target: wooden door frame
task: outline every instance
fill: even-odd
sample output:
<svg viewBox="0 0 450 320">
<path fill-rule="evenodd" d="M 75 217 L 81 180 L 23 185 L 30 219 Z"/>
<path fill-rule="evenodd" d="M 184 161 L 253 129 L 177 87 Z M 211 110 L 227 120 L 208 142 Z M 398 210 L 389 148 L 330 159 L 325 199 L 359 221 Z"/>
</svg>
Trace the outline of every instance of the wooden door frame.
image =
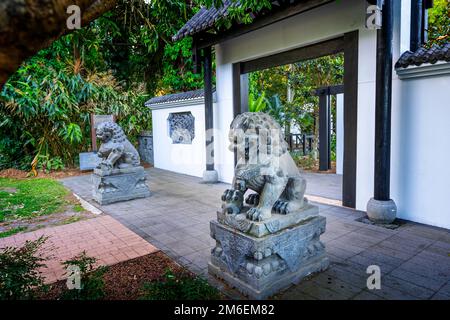
<svg viewBox="0 0 450 320">
<path fill-rule="evenodd" d="M 356 204 L 356 178 L 357 156 L 357 128 L 358 74 L 358 31 L 356 30 L 335 38 L 310 45 L 255 59 L 251 60 L 234 63 L 232 68 L 233 76 L 233 108 L 234 116 L 244 112 L 248 111 L 248 102 L 242 92 L 246 85 L 246 75 L 251 72 L 288 64 L 317 58 L 342 52 L 344 53 L 344 144 L 342 198 L 342 205 L 348 207 L 355 208 Z"/>
</svg>

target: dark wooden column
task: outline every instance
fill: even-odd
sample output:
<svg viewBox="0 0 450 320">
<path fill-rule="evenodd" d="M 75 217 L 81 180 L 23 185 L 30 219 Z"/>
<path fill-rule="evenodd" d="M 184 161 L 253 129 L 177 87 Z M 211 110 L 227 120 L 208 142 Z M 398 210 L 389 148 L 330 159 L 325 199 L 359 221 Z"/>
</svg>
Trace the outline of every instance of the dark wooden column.
<svg viewBox="0 0 450 320">
<path fill-rule="evenodd" d="M 232 66 L 232 82 L 233 104 L 233 118 L 237 116 L 237 115 L 241 113 L 241 80 L 240 63 L 234 63 Z"/>
<path fill-rule="evenodd" d="M 240 105 L 241 109 L 241 113 L 248 112 L 249 110 L 248 100 L 249 98 L 249 81 L 248 74 L 241 74 L 240 77 L 240 91 L 241 103 Z"/>
<path fill-rule="evenodd" d="M 205 141 L 207 150 L 212 150 L 210 155 L 207 152 L 206 159 L 206 170 L 210 171 L 214 170 L 214 149 L 213 145 L 209 145 L 214 143 L 214 136 L 212 135 L 213 123 L 213 100 L 212 77 L 212 58 L 211 47 L 206 47 L 203 50 L 204 86 L 204 90 L 205 112 L 205 123 L 206 141 Z"/>
<path fill-rule="evenodd" d="M 410 50 L 414 52 L 415 51 L 422 46 L 424 39 L 424 0 L 411 0 L 411 17 L 410 40 Z"/>
<path fill-rule="evenodd" d="M 358 94 L 358 59 L 359 35 L 358 30 L 344 34 L 345 45 L 344 54 L 344 85 L 345 89 L 344 96 L 344 142 L 343 173 L 342 192 L 343 190 L 342 202 L 344 206 L 355 208 L 356 204 L 357 152 Z"/>
<path fill-rule="evenodd" d="M 393 7 L 392 0 L 385 0 L 382 12 L 382 28 L 377 31 L 377 60 L 376 83 L 375 142 L 374 199 L 384 201 L 390 200 L 390 168 L 391 146 L 391 105 L 393 54 Z"/>
</svg>

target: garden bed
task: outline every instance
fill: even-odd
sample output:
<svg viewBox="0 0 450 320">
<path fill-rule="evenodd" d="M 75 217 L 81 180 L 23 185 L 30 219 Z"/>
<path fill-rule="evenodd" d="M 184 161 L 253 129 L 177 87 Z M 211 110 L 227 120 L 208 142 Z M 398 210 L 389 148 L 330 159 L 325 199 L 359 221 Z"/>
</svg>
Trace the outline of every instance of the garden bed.
<svg viewBox="0 0 450 320">
<path fill-rule="evenodd" d="M 336 174 L 336 161 L 331 161 L 331 169 L 324 171 L 319 170 L 319 161 L 318 159 L 314 159 L 310 156 L 295 156 L 294 154 L 293 158 L 299 169 L 306 172 L 317 173 L 332 174 Z"/>
<path fill-rule="evenodd" d="M 66 169 L 62 170 L 46 172 L 42 171 L 37 171 L 37 176 L 34 176 L 32 172 L 16 169 L 11 168 L 9 169 L 0 170 L 0 178 L 12 178 L 16 179 L 37 178 L 49 178 L 58 179 L 75 176 L 82 175 L 90 174 L 92 172 L 81 171 L 77 168 Z"/>
<path fill-rule="evenodd" d="M 216 289 L 208 285 L 206 281 L 200 279 L 176 263 L 162 252 L 158 252 L 113 265 L 106 268 L 102 277 L 104 284 L 102 300 L 111 300 L 164 299 L 216 299 L 222 297 Z M 56 300 L 61 299 L 68 290 L 66 280 L 62 280 L 48 286 L 48 292 L 38 294 L 38 299 L 43 300 Z"/>
</svg>

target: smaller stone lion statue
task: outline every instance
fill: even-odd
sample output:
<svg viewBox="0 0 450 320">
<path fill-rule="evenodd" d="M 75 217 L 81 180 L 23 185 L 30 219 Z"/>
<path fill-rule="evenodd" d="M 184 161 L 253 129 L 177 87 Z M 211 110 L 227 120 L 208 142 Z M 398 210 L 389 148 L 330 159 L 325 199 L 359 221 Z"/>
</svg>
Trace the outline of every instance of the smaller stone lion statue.
<svg viewBox="0 0 450 320">
<path fill-rule="evenodd" d="M 107 173 L 111 173 L 113 169 L 120 169 L 138 166 L 140 165 L 140 158 L 138 153 L 134 146 L 130 142 L 125 135 L 121 127 L 117 124 L 113 122 L 103 122 L 96 128 L 96 136 L 102 143 L 98 151 L 97 155 L 102 159 L 97 168 L 102 170 Z"/>
<path fill-rule="evenodd" d="M 222 208 L 229 214 L 245 213 L 247 219 L 254 221 L 263 221 L 268 219 L 272 216 L 272 212 L 280 214 L 287 214 L 303 208 L 306 203 L 304 196 L 306 185 L 306 181 L 301 175 L 287 148 L 282 128 L 272 117 L 267 114 L 259 112 L 255 113 L 247 112 L 237 116 L 233 121 L 229 132 L 230 150 L 237 152 L 237 163 L 232 188 L 225 191 L 222 197 L 223 204 Z M 250 207 L 244 207 L 244 195 L 249 188 L 255 192 L 248 195 L 245 201 Z"/>
</svg>

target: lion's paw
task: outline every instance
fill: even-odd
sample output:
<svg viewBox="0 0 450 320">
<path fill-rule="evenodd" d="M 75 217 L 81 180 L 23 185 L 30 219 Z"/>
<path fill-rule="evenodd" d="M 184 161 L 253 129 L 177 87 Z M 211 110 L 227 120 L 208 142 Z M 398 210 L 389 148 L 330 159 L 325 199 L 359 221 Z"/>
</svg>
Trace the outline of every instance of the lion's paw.
<svg viewBox="0 0 450 320">
<path fill-rule="evenodd" d="M 250 208 L 247 212 L 247 218 L 253 221 L 262 221 L 267 219 L 271 217 L 271 213 L 269 211 L 261 210 L 263 209 L 256 207 L 252 207 L 254 208 Z"/>
<path fill-rule="evenodd" d="M 248 195 L 245 201 L 246 201 L 246 203 L 253 206 L 257 206 L 259 204 L 259 200 L 260 198 L 259 194 L 254 193 L 249 195 Z"/>
<path fill-rule="evenodd" d="M 288 207 L 289 203 L 288 201 L 278 200 L 277 200 L 274 205 L 272 210 L 277 213 L 286 215 L 287 213 L 288 215 L 289 211 Z"/>
<path fill-rule="evenodd" d="M 222 196 L 222 201 L 227 202 L 236 202 L 243 198 L 243 195 L 241 191 L 232 189 L 226 189 Z"/>
</svg>

